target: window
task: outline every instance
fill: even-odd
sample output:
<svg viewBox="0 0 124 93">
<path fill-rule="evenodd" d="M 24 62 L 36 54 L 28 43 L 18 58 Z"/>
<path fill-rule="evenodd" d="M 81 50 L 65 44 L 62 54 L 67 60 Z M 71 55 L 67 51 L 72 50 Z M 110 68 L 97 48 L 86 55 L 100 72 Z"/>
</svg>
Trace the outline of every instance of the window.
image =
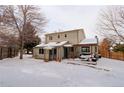
<svg viewBox="0 0 124 93">
<path fill-rule="evenodd" d="M 56 55 L 57 50 L 55 48 L 54 51 L 54 55 Z"/>
<path fill-rule="evenodd" d="M 39 54 L 44 54 L 44 49 L 39 49 Z"/>
<path fill-rule="evenodd" d="M 82 47 L 82 52 L 90 52 L 90 48 L 88 47 Z"/>
<path fill-rule="evenodd" d="M 60 35 L 58 35 L 58 38 L 60 38 Z"/>
<path fill-rule="evenodd" d="M 75 51 L 74 50 L 73 46 L 72 48 L 71 46 L 71 52 Z"/>
<path fill-rule="evenodd" d="M 52 36 L 49 36 L 49 40 L 52 40 Z"/>
<path fill-rule="evenodd" d="M 49 50 L 49 55 L 52 55 L 52 50 Z"/>
<path fill-rule="evenodd" d="M 67 34 L 65 34 L 65 39 L 67 36 Z"/>
</svg>

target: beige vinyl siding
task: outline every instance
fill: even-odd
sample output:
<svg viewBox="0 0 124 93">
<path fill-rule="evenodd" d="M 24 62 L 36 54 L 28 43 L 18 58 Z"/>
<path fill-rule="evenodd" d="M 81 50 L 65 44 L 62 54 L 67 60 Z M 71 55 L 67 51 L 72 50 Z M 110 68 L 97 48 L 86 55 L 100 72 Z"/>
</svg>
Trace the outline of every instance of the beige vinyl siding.
<svg viewBox="0 0 124 93">
<path fill-rule="evenodd" d="M 41 48 L 35 48 L 33 49 L 34 53 L 33 51 L 33 57 L 37 58 L 44 59 L 44 54 L 39 54 L 39 49 Z"/>
<path fill-rule="evenodd" d="M 79 44 L 84 38 L 85 40 L 85 34 L 83 30 L 84 29 L 78 31 L 78 40 Z"/>
<path fill-rule="evenodd" d="M 85 36 L 83 30 L 84 29 L 75 31 L 59 32 L 61 33 L 57 32 L 59 33 L 46 34 L 46 43 L 53 42 L 57 42 L 66 41 L 70 41 L 68 42 L 72 44 L 76 44 L 79 43 L 83 38 L 84 40 Z M 51 41 L 49 37 L 52 37 L 52 39 Z M 60 37 L 61 38 L 58 38 L 58 34 Z M 65 37 L 65 33 L 66 35 L 68 37 Z"/>
</svg>

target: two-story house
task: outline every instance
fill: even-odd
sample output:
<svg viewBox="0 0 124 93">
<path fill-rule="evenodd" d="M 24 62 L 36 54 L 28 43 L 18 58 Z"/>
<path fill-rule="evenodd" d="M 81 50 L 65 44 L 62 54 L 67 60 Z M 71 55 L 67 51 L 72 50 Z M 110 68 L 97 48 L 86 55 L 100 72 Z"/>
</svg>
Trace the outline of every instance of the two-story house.
<svg viewBox="0 0 124 93">
<path fill-rule="evenodd" d="M 74 30 L 59 32 L 50 33 L 45 35 L 45 44 L 41 44 L 36 46 L 35 48 L 34 46 L 33 55 L 36 58 L 40 58 L 45 60 L 46 61 L 52 60 L 61 61 L 61 59 L 68 58 L 72 58 L 79 57 L 82 51 L 82 44 L 81 42 L 84 41 L 85 39 L 85 34 L 83 29 L 76 29 Z M 81 44 L 80 46 L 80 42 Z M 89 50 L 91 50 L 90 48 Z"/>
</svg>

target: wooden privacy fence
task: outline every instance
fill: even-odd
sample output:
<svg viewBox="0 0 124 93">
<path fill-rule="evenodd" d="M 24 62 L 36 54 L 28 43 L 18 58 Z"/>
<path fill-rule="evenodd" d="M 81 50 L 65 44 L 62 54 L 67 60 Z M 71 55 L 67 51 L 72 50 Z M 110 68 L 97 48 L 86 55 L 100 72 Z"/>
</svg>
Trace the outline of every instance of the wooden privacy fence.
<svg viewBox="0 0 124 93">
<path fill-rule="evenodd" d="M 119 60 L 123 60 L 124 62 L 124 52 L 118 52 L 110 51 L 110 44 L 111 42 L 107 39 L 106 38 L 104 39 L 103 40 L 100 44 L 99 47 L 99 51 L 101 55 L 102 56 L 108 58 L 116 59 Z"/>
<path fill-rule="evenodd" d="M 124 62 L 124 52 L 119 52 L 109 51 L 105 50 L 107 51 L 103 51 L 101 50 L 100 52 L 101 56 L 108 58 L 116 59 L 119 60 L 123 60 Z"/>
</svg>

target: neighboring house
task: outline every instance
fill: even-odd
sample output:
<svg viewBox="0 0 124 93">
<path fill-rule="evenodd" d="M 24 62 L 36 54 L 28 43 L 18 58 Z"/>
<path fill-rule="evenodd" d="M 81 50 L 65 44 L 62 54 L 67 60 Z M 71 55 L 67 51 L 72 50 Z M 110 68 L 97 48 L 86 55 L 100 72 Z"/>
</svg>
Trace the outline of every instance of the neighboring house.
<svg viewBox="0 0 124 93">
<path fill-rule="evenodd" d="M 19 49 L 17 45 L 16 45 L 12 42 L 8 42 L 7 40 L 0 38 L 0 60 L 4 59 L 5 58 L 10 58 L 14 57 L 18 55 L 18 51 Z"/>
<path fill-rule="evenodd" d="M 18 48 L 14 46 L 0 45 L 0 60 L 6 58 L 10 58 L 14 57 L 18 55 Z"/>
<path fill-rule="evenodd" d="M 83 29 L 76 29 L 74 30 L 60 32 L 50 33 L 45 35 L 45 44 L 41 44 L 36 46 L 35 48 L 34 46 L 33 53 L 33 57 L 36 58 L 40 58 L 45 60 L 46 61 L 52 60 L 61 61 L 61 59 L 68 58 L 72 58 L 79 57 L 82 53 L 81 49 L 82 51 L 82 45 L 79 44 L 83 42 L 84 39 L 85 41 L 85 34 Z"/>
</svg>

